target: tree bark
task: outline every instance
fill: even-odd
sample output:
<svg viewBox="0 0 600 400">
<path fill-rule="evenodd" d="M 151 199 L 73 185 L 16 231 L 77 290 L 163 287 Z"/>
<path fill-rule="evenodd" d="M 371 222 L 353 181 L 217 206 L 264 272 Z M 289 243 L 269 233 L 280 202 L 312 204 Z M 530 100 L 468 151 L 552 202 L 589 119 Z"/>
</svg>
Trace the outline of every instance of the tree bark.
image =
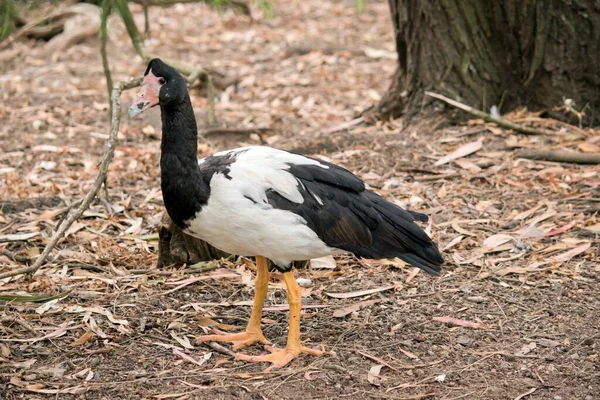
<svg viewBox="0 0 600 400">
<path fill-rule="evenodd" d="M 432 101 L 423 97 L 424 90 L 431 90 L 485 111 L 493 105 L 499 106 L 502 113 L 525 105 L 531 110 L 547 110 L 552 116 L 579 122 L 576 114 L 564 108 L 564 99 L 575 100 L 575 110 L 580 111 L 586 106 L 583 122 L 587 124 L 599 124 L 600 114 L 596 111 L 600 106 L 600 3 L 586 0 L 509 0 L 500 2 L 480 0 L 442 0 L 438 2 L 411 0 L 389 0 L 398 56 L 398 67 L 388 91 L 380 102 L 378 109 L 382 114 L 392 116 L 411 116 Z"/>
</svg>

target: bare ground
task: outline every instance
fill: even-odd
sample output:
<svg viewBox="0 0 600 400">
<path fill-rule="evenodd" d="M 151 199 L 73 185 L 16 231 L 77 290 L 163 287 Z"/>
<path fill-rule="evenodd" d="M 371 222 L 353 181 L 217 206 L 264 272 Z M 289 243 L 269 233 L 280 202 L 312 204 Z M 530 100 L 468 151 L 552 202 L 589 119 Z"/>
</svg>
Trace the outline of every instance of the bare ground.
<svg viewBox="0 0 600 400">
<path fill-rule="evenodd" d="M 67 294 L 65 298 L 37 303 L 4 302 L 0 332 L 0 398 L 48 398 L 133 399 L 152 398 L 278 399 L 282 398 L 595 399 L 600 390 L 599 335 L 600 308 L 598 252 L 599 166 L 582 166 L 516 159 L 514 148 L 569 147 L 585 151 L 598 146 L 599 131 L 585 130 L 585 138 L 525 136 L 476 121 L 457 126 L 438 119 L 403 128 L 402 121 L 344 124 L 378 101 L 394 69 L 392 31 L 386 4 L 370 4 L 362 15 L 348 2 L 308 0 L 297 4 L 277 4 L 275 19 L 254 21 L 226 12 L 222 17 L 202 5 L 179 5 L 168 9 L 150 8 L 152 38 L 147 45 L 156 54 L 215 69 L 240 81 L 217 95 L 218 124 L 232 128 L 270 128 L 262 134 L 216 134 L 200 139 L 201 154 L 245 144 L 266 144 L 325 157 L 355 172 L 384 196 L 432 216 L 431 234 L 444 250 L 447 262 L 442 278 L 428 277 L 399 262 L 375 262 L 340 256 L 335 269 L 298 270 L 298 275 L 312 280 L 304 296 L 303 338 L 310 344 L 336 353 L 324 358 L 300 357 L 287 368 L 265 375 L 264 366 L 241 362 L 193 340 L 216 324 L 245 325 L 252 296 L 252 266 L 246 262 L 220 261 L 208 273 L 188 268 L 155 270 L 157 243 L 153 238 L 163 214 L 158 169 L 160 128 L 158 109 L 138 120 L 124 121 L 118 151 L 109 173 L 109 201 L 95 203 L 88 214 L 72 228 L 54 253 L 55 259 L 34 276 L 0 280 L 0 293 Z M 0 200 L 58 198 L 45 206 L 0 212 L 0 272 L 19 267 L 42 249 L 60 218 L 57 211 L 86 192 L 95 177 L 108 130 L 107 101 L 97 39 L 90 38 L 59 54 L 43 55 L 40 43 L 15 43 L 10 59 L 0 67 L 0 144 Z M 111 25 L 110 61 L 116 80 L 139 75 L 145 70 L 116 19 Z M 264 323 L 265 334 L 279 346 L 285 345 L 287 315 L 283 287 L 274 273 Z M 476 154 L 436 167 L 433 162 L 467 143 L 479 140 L 484 144 Z M 512 120 L 559 131 L 561 124 L 521 112 L 509 116 Z M 192 98 L 201 126 L 207 104 L 203 91 L 193 89 Z M 40 234 L 21 241 L 5 235 Z M 257 346 L 243 351 L 258 354 L 262 349 Z M 133 7 L 141 27 L 141 9 Z M 124 108 L 134 94 L 124 94 Z"/>
</svg>

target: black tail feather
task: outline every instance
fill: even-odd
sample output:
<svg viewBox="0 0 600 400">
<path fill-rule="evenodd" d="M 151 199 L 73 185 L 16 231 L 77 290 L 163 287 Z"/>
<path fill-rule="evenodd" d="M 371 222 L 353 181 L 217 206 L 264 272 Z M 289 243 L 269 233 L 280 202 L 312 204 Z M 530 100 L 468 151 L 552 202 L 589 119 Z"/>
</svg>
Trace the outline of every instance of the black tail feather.
<svg viewBox="0 0 600 400">
<path fill-rule="evenodd" d="M 382 258 L 398 258 L 433 275 L 439 275 L 444 261 L 436 245 L 415 221 L 427 221 L 427 215 L 405 210 L 383 199 L 371 192 L 370 199 L 374 205 L 375 210 L 379 213 L 383 221 L 372 233 L 373 241 L 371 245 L 354 252 L 358 256 L 377 259 Z"/>
</svg>

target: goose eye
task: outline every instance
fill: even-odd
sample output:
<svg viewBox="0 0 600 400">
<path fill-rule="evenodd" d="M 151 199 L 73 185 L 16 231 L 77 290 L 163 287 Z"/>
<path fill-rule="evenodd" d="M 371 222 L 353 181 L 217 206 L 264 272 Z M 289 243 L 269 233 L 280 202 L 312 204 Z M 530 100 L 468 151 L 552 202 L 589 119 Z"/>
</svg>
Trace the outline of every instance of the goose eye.
<svg viewBox="0 0 600 400">
<path fill-rule="evenodd" d="M 167 81 L 163 78 L 161 76 L 158 80 L 159 84 L 164 85 L 166 82 Z"/>
</svg>

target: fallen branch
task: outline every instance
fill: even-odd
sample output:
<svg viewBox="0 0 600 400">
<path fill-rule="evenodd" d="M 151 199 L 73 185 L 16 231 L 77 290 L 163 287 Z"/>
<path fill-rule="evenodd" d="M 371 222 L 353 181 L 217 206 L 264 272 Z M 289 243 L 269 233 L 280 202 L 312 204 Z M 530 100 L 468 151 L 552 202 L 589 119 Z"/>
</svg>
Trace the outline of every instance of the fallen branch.
<svg viewBox="0 0 600 400">
<path fill-rule="evenodd" d="M 540 160 L 560 162 L 580 164 L 600 164 L 600 153 L 583 153 L 567 150 L 545 150 L 523 149 L 516 153 L 517 158 L 518 157 L 536 160 Z"/>
<path fill-rule="evenodd" d="M 77 208 L 70 211 L 64 221 L 58 226 L 56 231 L 40 255 L 32 266 L 0 274 L 0 279 L 23 274 L 34 273 L 40 268 L 56 244 L 66 231 L 88 208 L 91 203 L 97 195 L 104 181 L 105 181 L 108 168 L 113 158 L 120 125 L 121 113 L 121 101 L 120 96 L 123 91 L 140 86 L 142 79 L 143 78 L 140 77 L 121 82 L 113 88 L 111 99 L 113 113 L 112 114 L 110 131 L 106 149 L 102 158 L 98 175 L 92 186 Z"/>
<path fill-rule="evenodd" d="M 528 127 L 503 119 L 493 117 L 486 113 L 442 95 L 433 92 L 425 91 L 425 95 L 435 98 L 479 118 L 483 119 L 484 121 L 497 124 L 499 126 L 521 132 L 522 133 L 530 135 L 545 135 L 552 136 L 561 135 L 561 133 L 542 128 L 538 129 Z"/>
</svg>

